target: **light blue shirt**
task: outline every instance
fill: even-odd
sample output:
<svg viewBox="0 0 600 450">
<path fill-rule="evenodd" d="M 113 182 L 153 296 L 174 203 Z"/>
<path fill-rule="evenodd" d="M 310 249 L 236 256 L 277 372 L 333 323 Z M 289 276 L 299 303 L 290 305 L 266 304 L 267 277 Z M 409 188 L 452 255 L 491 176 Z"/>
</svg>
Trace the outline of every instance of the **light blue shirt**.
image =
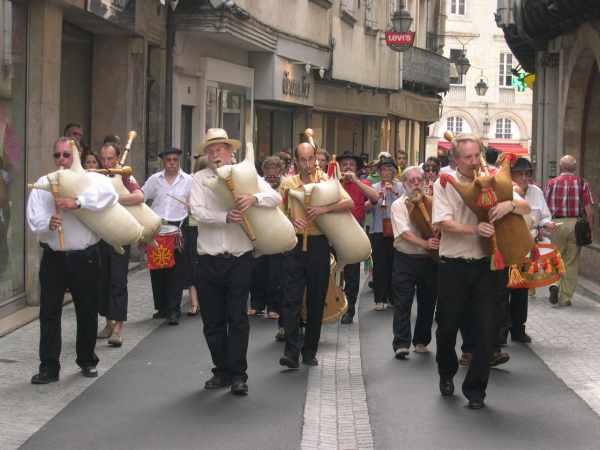
<svg viewBox="0 0 600 450">
<path fill-rule="evenodd" d="M 370 228 L 370 234 L 383 232 L 383 219 L 387 219 L 391 218 L 391 207 L 393 202 L 404 194 L 404 187 L 400 182 L 394 181 L 393 183 L 393 189 L 386 189 L 385 200 L 386 207 L 382 207 L 383 199 L 379 199 L 377 204 L 371 209 L 373 217 L 373 222 Z M 382 192 L 382 185 L 380 181 L 372 186 L 378 192 Z"/>
</svg>

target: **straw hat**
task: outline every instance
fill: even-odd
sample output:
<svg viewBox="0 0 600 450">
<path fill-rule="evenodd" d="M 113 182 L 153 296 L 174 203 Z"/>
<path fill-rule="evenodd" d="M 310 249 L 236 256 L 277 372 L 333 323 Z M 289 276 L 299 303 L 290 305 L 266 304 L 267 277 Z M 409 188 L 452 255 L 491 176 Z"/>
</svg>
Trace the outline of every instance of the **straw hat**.
<svg viewBox="0 0 600 450">
<path fill-rule="evenodd" d="M 238 150 L 241 146 L 241 141 L 233 139 L 229 139 L 227 133 L 224 129 L 218 128 L 211 128 L 206 131 L 205 141 L 199 145 L 198 150 L 199 154 L 203 154 L 206 148 L 211 145 L 219 143 L 224 143 L 230 145 L 234 151 Z"/>
</svg>

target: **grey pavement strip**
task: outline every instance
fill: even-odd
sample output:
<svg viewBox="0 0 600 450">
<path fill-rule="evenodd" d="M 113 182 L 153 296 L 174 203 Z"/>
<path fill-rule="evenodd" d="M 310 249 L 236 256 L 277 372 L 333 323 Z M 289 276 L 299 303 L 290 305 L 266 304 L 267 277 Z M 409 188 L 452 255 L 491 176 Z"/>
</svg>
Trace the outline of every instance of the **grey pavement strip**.
<svg viewBox="0 0 600 450">
<path fill-rule="evenodd" d="M 374 449 L 373 436 L 369 416 L 361 362 L 358 313 L 352 325 L 329 324 L 323 326 L 318 356 L 319 366 L 311 367 L 308 378 L 301 446 L 302 450 L 317 449 Z"/>
<path fill-rule="evenodd" d="M 82 377 L 75 363 L 75 319 L 74 306 L 70 304 L 64 308 L 62 320 L 62 334 L 61 377 L 59 382 L 42 386 L 30 385 L 30 378 L 37 370 L 39 362 L 38 358 L 39 324 L 37 320 L 0 339 L 0 450 L 15 450 L 96 380 Z M 124 342 L 122 348 L 109 348 L 106 340 L 98 340 L 96 351 L 100 360 L 98 368 L 101 376 L 119 361 L 143 339 L 162 323 L 151 318 L 154 311 L 149 274 L 147 269 L 129 274 L 129 294 L 128 319 L 124 329 Z M 104 319 L 101 318 L 100 326 L 104 326 Z"/>
<path fill-rule="evenodd" d="M 562 381 L 589 405 L 596 413 L 600 415 L 600 348 L 598 344 L 600 337 L 600 303 L 576 293 L 571 307 L 554 308 L 548 303 L 548 289 L 538 289 L 536 298 L 529 298 L 529 311 L 527 323 L 527 332 L 532 338 L 531 348 Z"/>
</svg>

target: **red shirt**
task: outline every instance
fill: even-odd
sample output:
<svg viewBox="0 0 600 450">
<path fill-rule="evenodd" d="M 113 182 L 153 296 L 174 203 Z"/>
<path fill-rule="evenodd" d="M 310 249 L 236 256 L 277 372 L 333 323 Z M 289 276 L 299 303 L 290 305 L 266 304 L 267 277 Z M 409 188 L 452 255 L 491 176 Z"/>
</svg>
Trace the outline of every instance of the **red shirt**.
<svg viewBox="0 0 600 450">
<path fill-rule="evenodd" d="M 590 187 L 588 183 L 579 176 L 566 173 L 568 174 L 562 174 L 549 181 L 544 192 L 547 204 L 553 217 L 578 217 L 584 214 L 583 207 L 594 203 Z M 582 200 L 579 199 L 582 193 Z"/>
<path fill-rule="evenodd" d="M 359 186 L 354 183 L 350 182 L 349 183 L 343 182 L 342 185 L 348 193 L 354 202 L 354 208 L 352 209 L 352 213 L 358 222 L 362 225 L 365 219 L 366 214 L 365 207 L 365 203 L 367 200 L 366 196 Z M 358 180 L 366 185 L 371 186 L 371 183 L 367 180 Z"/>
</svg>

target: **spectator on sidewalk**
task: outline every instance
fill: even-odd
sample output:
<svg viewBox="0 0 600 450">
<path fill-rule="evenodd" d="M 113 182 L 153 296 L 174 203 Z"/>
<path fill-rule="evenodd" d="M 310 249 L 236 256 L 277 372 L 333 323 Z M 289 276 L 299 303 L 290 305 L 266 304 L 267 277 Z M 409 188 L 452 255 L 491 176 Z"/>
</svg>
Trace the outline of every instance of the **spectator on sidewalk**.
<svg viewBox="0 0 600 450">
<path fill-rule="evenodd" d="M 548 182 L 545 191 L 546 202 L 555 221 L 559 226 L 552 236 L 552 243 L 557 246 L 562 256 L 567 271 L 558 284 L 550 287 L 550 302 L 559 306 L 571 306 L 572 298 L 577 284 L 578 264 L 580 249 L 577 245 L 575 235 L 575 225 L 579 217 L 586 217 L 592 229 L 594 222 L 593 206 L 594 201 L 589 184 L 581 177 L 577 175 L 577 162 L 575 157 L 571 155 L 565 155 L 559 161 L 560 175 Z"/>
<path fill-rule="evenodd" d="M 43 252 L 40 267 L 40 342 L 39 351 L 40 361 L 39 372 L 31 378 L 31 384 L 45 384 L 58 381 L 60 369 L 61 337 L 61 318 L 65 289 L 70 290 L 75 306 L 77 326 L 76 347 L 77 363 L 81 369 L 81 374 L 86 377 L 97 377 L 98 358 L 95 353 L 98 306 L 97 278 L 100 265 L 99 237 L 74 216 L 71 211 L 81 208 L 100 212 L 118 202 L 118 195 L 107 177 L 97 174 L 87 174 L 94 179 L 94 183 L 83 191 L 77 198 L 59 197 L 55 199 L 51 192 L 39 189 L 32 190 L 27 205 L 27 221 L 30 228 L 38 237 Z M 74 160 L 70 138 L 60 137 L 52 148 L 55 166 L 70 169 Z M 37 184 L 47 184 L 50 180 L 45 176 L 38 179 Z M 61 247 L 61 232 L 64 237 L 64 248 Z M 62 211 L 60 215 L 55 212 L 57 207 Z"/>
<path fill-rule="evenodd" d="M 328 165 L 331 159 L 331 157 L 327 150 L 319 148 L 318 150 L 317 148 L 317 160 L 320 168 L 323 173 L 327 173 L 328 169 Z"/>
</svg>

